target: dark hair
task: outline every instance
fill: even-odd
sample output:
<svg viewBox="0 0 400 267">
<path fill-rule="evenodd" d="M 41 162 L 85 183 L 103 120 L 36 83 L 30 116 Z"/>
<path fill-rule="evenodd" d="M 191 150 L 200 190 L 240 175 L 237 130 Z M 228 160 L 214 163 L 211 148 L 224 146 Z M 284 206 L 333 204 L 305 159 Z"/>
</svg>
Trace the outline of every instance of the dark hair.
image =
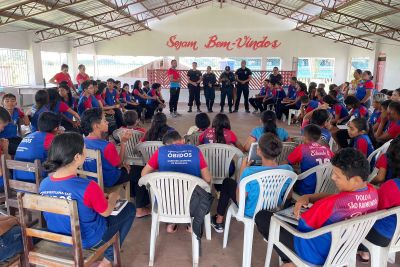
<svg viewBox="0 0 400 267">
<path fill-rule="evenodd" d="M 330 116 L 329 112 L 325 109 L 315 109 L 311 117 L 310 122 L 312 124 L 319 125 L 317 126 L 323 127 L 325 123 L 329 120 Z"/>
<path fill-rule="evenodd" d="M 350 83 L 346 81 L 347 82 L 343 82 L 347 85 L 345 86 L 350 86 Z"/>
<path fill-rule="evenodd" d="M 297 77 L 293 76 L 292 78 L 291 76 L 291 81 L 297 82 Z"/>
<path fill-rule="evenodd" d="M 314 142 L 316 142 L 320 139 L 321 135 L 321 128 L 318 126 L 314 124 L 310 124 L 304 127 L 304 136 L 305 136 L 309 139 Z"/>
<path fill-rule="evenodd" d="M 311 90 L 315 90 L 317 87 L 317 83 L 313 82 L 310 82 L 309 84 L 308 91 L 311 92 Z"/>
<path fill-rule="evenodd" d="M 138 115 L 136 111 L 134 110 L 127 110 L 123 115 L 123 119 L 126 125 L 128 126 L 132 126 L 136 125 L 136 124 L 138 120 Z"/>
<path fill-rule="evenodd" d="M 149 85 L 149 82 L 148 81 L 144 81 L 143 84 L 143 86 L 145 86 Z"/>
<path fill-rule="evenodd" d="M 150 127 L 146 134 L 145 139 L 145 141 L 161 141 L 164 135 L 167 133 L 170 128 L 167 124 L 167 118 L 165 114 L 163 113 L 156 113 L 153 117 L 153 119 Z"/>
<path fill-rule="evenodd" d="M 392 90 L 395 91 L 400 94 L 400 88 L 396 88 L 398 89 Z"/>
<path fill-rule="evenodd" d="M 66 64 L 62 64 L 61 66 L 61 70 L 65 69 L 63 68 L 68 68 L 69 70 L 69 66 Z"/>
<path fill-rule="evenodd" d="M 365 131 L 367 134 L 369 129 L 367 120 L 364 118 L 363 118 L 357 117 L 359 118 L 354 118 L 354 119 L 350 121 L 355 127 L 359 131 Z"/>
<path fill-rule="evenodd" d="M 60 126 L 61 121 L 59 116 L 56 114 L 52 112 L 45 112 L 41 113 L 38 119 L 38 123 L 37 123 L 39 131 L 42 132 L 50 133 L 55 129 Z"/>
<path fill-rule="evenodd" d="M 41 109 L 44 106 L 48 104 L 49 100 L 49 95 L 47 91 L 45 90 L 40 90 L 36 92 L 35 97 L 35 101 L 37 110 Z"/>
<path fill-rule="evenodd" d="M 266 133 L 271 133 L 275 135 L 277 135 L 277 127 L 276 120 L 277 118 L 275 112 L 270 110 L 266 110 L 261 113 L 261 120 L 263 124 L 263 132 Z"/>
<path fill-rule="evenodd" d="M 210 120 L 208 115 L 206 115 L 208 114 L 203 112 L 198 114 L 197 114 L 195 118 L 195 125 L 201 130 L 203 130 L 209 127 L 210 125 Z"/>
<path fill-rule="evenodd" d="M 141 87 L 140 89 L 139 84 L 142 82 L 140 80 L 136 80 L 134 83 L 133 89 L 139 89 L 140 91 Z"/>
<path fill-rule="evenodd" d="M 329 91 L 335 90 L 338 86 L 335 84 L 330 84 L 328 88 L 329 88 Z"/>
<path fill-rule="evenodd" d="M 2 99 L 4 103 L 5 98 L 6 99 L 15 99 L 16 101 L 16 96 L 14 94 L 8 93 L 4 95 Z"/>
<path fill-rule="evenodd" d="M 151 88 L 155 90 L 161 87 L 161 84 L 159 83 L 153 83 L 151 87 Z"/>
<path fill-rule="evenodd" d="M 322 98 L 327 95 L 325 90 L 323 89 L 325 88 L 320 88 L 320 87 L 316 89 L 316 91 Z"/>
<path fill-rule="evenodd" d="M 399 115 L 400 115 L 400 103 L 396 101 L 392 101 L 389 105 L 388 108 L 389 108 L 394 111 Z"/>
<path fill-rule="evenodd" d="M 182 139 L 181 135 L 176 131 L 170 131 L 163 136 L 162 141 L 164 145 L 172 144 L 173 142 L 178 141 Z"/>
<path fill-rule="evenodd" d="M 270 78 L 269 80 L 268 78 L 263 81 L 266 82 L 270 83 Z"/>
<path fill-rule="evenodd" d="M 84 91 L 89 88 L 90 85 L 92 85 L 92 82 L 89 80 L 85 81 L 81 84 L 82 91 L 83 90 Z"/>
<path fill-rule="evenodd" d="M 46 171 L 50 172 L 54 172 L 58 169 L 72 163 L 74 159 L 77 154 L 83 154 L 84 146 L 84 141 L 82 135 L 72 132 L 67 132 L 56 136 L 53 140 L 48 153 L 48 159 L 44 162 L 43 166 Z"/>
<path fill-rule="evenodd" d="M 370 76 L 371 81 L 373 79 L 373 75 L 372 75 L 371 71 L 367 70 L 363 72 L 365 73 L 369 76 Z"/>
<path fill-rule="evenodd" d="M 0 121 L 3 121 L 5 123 L 11 122 L 11 117 L 8 111 L 4 108 L 0 106 Z"/>
<path fill-rule="evenodd" d="M 215 129 L 215 133 L 216 143 L 220 143 L 225 144 L 226 142 L 224 134 L 224 129 L 228 129 L 230 130 L 231 128 L 229 119 L 227 115 L 222 113 L 218 113 L 214 118 L 212 123 L 212 127 Z"/>
<path fill-rule="evenodd" d="M 337 98 L 338 94 L 339 94 L 338 90 L 334 89 L 330 89 L 328 95 L 333 96 L 331 97 Z"/>
<path fill-rule="evenodd" d="M 98 124 L 101 122 L 103 114 L 103 112 L 101 108 L 90 108 L 92 109 L 85 110 L 82 115 L 81 118 L 81 127 L 84 134 L 87 135 L 92 132 L 93 132 L 93 124 Z"/>
<path fill-rule="evenodd" d="M 393 95 L 393 91 L 391 90 L 390 89 L 387 93 L 387 96 L 392 96 Z"/>
<path fill-rule="evenodd" d="M 332 107 L 334 105 L 338 103 L 339 103 L 338 100 L 330 95 L 327 95 L 323 97 L 323 102 L 327 103 L 328 105 Z"/>
<path fill-rule="evenodd" d="M 80 69 L 86 66 L 82 64 L 81 63 L 78 67 L 78 69 Z"/>
<path fill-rule="evenodd" d="M 101 95 L 104 91 L 107 86 L 106 83 L 102 82 L 100 82 L 98 86 L 98 89 L 96 93 L 94 94 L 98 95 Z"/>
<path fill-rule="evenodd" d="M 93 86 L 98 86 L 98 82 L 95 80 L 93 80 L 91 81 Z"/>
<path fill-rule="evenodd" d="M 399 154 L 400 146 L 400 136 L 399 136 L 394 139 L 391 142 L 386 153 L 387 158 L 388 162 L 388 169 L 392 170 L 393 177 L 398 177 L 400 174 L 400 152 Z"/>
<path fill-rule="evenodd" d="M 129 84 L 128 83 L 124 83 L 122 87 L 123 88 L 128 87 L 129 89 Z"/>
<path fill-rule="evenodd" d="M 362 74 L 362 70 L 361 69 L 357 69 L 354 71 L 360 75 Z"/>
<path fill-rule="evenodd" d="M 382 107 L 386 110 L 392 101 L 393 100 L 386 100 L 381 103 L 381 107 Z"/>
<path fill-rule="evenodd" d="M 300 101 L 302 104 L 306 104 L 309 103 L 310 99 L 310 97 L 306 95 L 300 97 Z"/>
<path fill-rule="evenodd" d="M 351 95 L 345 98 L 344 103 L 348 106 L 350 106 L 354 108 L 358 108 L 361 104 L 359 100 L 355 96 Z"/>
<path fill-rule="evenodd" d="M 383 89 L 379 91 L 381 92 L 379 93 L 381 93 L 386 95 L 389 90 L 387 89 Z"/>
<path fill-rule="evenodd" d="M 368 161 L 364 154 L 357 150 L 353 148 L 343 148 L 337 152 L 331 160 L 332 165 L 338 168 L 349 178 L 357 176 L 361 177 L 363 181 L 367 181 L 368 177 L 370 173 L 370 166 Z"/>
<path fill-rule="evenodd" d="M 307 92 L 307 88 L 306 84 L 300 81 L 297 81 L 298 86 L 299 85 L 301 93 L 302 92 L 308 93 Z"/>
<path fill-rule="evenodd" d="M 258 146 L 263 156 L 267 159 L 274 159 L 278 157 L 281 153 L 282 151 L 283 145 L 281 141 L 275 134 L 270 133 L 266 133 L 262 135 L 258 141 Z"/>
<path fill-rule="evenodd" d="M 58 94 L 58 89 L 54 88 L 50 88 L 49 90 L 48 88 L 49 104 L 49 109 L 54 112 L 55 110 L 55 108 L 58 102 L 61 99 L 59 93 Z"/>
<path fill-rule="evenodd" d="M 111 78 L 110 78 L 106 80 L 108 81 L 106 82 L 110 82 L 115 83 L 115 80 Z"/>
<path fill-rule="evenodd" d="M 120 84 L 121 82 L 122 81 L 116 80 L 115 79 L 115 84 Z"/>
</svg>

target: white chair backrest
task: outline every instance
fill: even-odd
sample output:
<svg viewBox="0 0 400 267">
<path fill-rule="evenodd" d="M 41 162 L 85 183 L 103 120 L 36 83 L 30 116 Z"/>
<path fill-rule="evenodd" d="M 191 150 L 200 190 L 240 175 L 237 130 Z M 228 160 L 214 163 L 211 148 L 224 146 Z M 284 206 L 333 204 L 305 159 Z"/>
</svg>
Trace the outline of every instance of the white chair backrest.
<svg viewBox="0 0 400 267">
<path fill-rule="evenodd" d="M 359 245 L 366 236 L 370 230 L 377 219 L 381 216 L 382 212 L 380 211 L 365 215 L 364 215 L 326 226 L 314 232 L 316 235 L 321 229 L 321 233 L 326 232 L 326 228 L 331 232 L 332 238 L 330 250 L 324 266 L 347 266 L 353 256 L 354 257 Z"/>
<path fill-rule="evenodd" d="M 145 165 L 154 153 L 159 147 L 163 146 L 162 142 L 158 141 L 145 141 L 147 142 L 139 143 L 135 148 L 141 155 L 143 159 L 143 163 L 144 161 Z"/>
<path fill-rule="evenodd" d="M 186 145 L 187 144 L 189 144 L 197 146 L 199 143 L 199 138 L 202 132 L 196 131 L 198 132 L 195 132 L 189 135 L 185 135 L 184 137 Z"/>
<path fill-rule="evenodd" d="M 296 148 L 296 143 L 294 142 L 283 142 L 283 146 L 281 154 L 276 158 L 277 163 L 281 165 L 282 163 L 287 162 L 288 155 Z"/>
<path fill-rule="evenodd" d="M 333 168 L 331 163 L 324 163 L 326 164 L 319 165 L 312 168 L 298 175 L 298 180 L 301 180 L 309 176 L 310 174 L 315 173 L 316 175 L 316 186 L 314 194 L 315 193 L 328 193 L 333 194 L 338 192 L 338 190 L 335 184 L 331 178 Z"/>
<path fill-rule="evenodd" d="M 368 162 L 371 163 L 373 159 L 376 162 L 380 155 L 385 154 L 392 140 L 390 140 L 388 141 L 380 147 L 372 152 L 369 156 L 368 158 Z"/>
<path fill-rule="evenodd" d="M 293 142 L 297 146 L 304 143 L 304 139 L 303 136 L 295 136 L 291 137 L 291 138 Z"/>
<path fill-rule="evenodd" d="M 400 251 L 400 206 L 398 207 L 396 207 L 386 210 L 386 212 L 383 217 L 392 216 L 396 216 L 397 220 L 396 228 L 394 234 L 390 243 L 388 247 L 389 247 L 389 251 L 396 251 L 394 252 Z"/>
<path fill-rule="evenodd" d="M 140 156 L 135 148 L 140 142 L 141 139 L 144 135 L 144 133 L 140 131 L 134 130 L 130 130 L 132 131 L 132 135 L 131 139 L 127 142 L 126 147 L 126 155 L 124 156 L 131 158 L 138 157 Z M 119 130 L 118 135 L 119 140 L 121 140 L 120 136 L 122 133 L 122 131 L 120 131 Z"/>
<path fill-rule="evenodd" d="M 156 209 L 156 211 L 160 217 L 181 218 L 190 218 L 190 201 L 194 188 L 198 185 L 210 193 L 210 187 L 203 179 L 188 174 L 173 172 L 156 172 L 144 176 L 140 178 L 139 183 L 140 186 L 149 186 L 150 188 L 153 209 Z"/>
<path fill-rule="evenodd" d="M 235 156 L 237 157 L 236 172 L 237 174 L 240 167 L 244 154 L 237 148 L 233 146 L 224 144 L 212 143 L 214 144 L 205 144 L 198 146 L 202 153 L 208 165 L 208 168 L 214 180 L 223 179 L 229 177 L 229 169 L 231 162 Z"/>
<path fill-rule="evenodd" d="M 256 173 L 245 178 L 240 181 L 239 186 L 239 199 L 238 204 L 239 204 L 237 217 L 239 220 L 244 218 L 244 212 L 246 203 L 246 187 L 249 183 L 253 182 L 257 182 L 259 186 L 259 195 L 257 203 L 254 214 L 254 217 L 258 211 L 264 209 L 269 210 L 273 210 L 277 208 L 282 208 L 285 202 L 288 195 L 297 179 L 297 174 L 291 171 L 279 169 L 274 169 L 272 170 L 268 170 Z M 282 201 L 279 206 L 279 201 L 282 189 L 286 182 L 291 179 L 290 185 L 288 187 Z"/>
</svg>

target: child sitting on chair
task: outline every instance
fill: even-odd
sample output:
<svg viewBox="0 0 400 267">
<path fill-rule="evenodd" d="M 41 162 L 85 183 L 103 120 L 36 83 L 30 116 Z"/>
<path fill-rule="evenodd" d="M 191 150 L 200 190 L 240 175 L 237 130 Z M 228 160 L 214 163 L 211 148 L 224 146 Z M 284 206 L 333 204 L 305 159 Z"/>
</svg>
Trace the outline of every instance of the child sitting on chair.
<svg viewBox="0 0 400 267">
<path fill-rule="evenodd" d="M 195 117 L 195 125 L 190 127 L 187 133 L 187 135 L 191 135 L 198 132 L 200 133 L 206 130 L 210 125 L 211 124 L 209 116 L 207 115 L 208 114 L 203 112 L 198 114 Z"/>
<path fill-rule="evenodd" d="M 28 116 L 19 108 L 17 106 L 16 96 L 12 94 L 8 93 L 10 94 L 5 94 L 3 97 L 3 106 L 9 113 L 11 117 L 12 121 L 15 125 L 19 125 L 21 120 L 24 125 L 29 126 L 30 122 Z"/>
<path fill-rule="evenodd" d="M 9 113 L 5 108 L 1 107 L 0 108 L 0 113 L 1 115 L 0 120 L 4 127 L 0 128 L 0 138 L 3 139 L 7 139 L 9 146 L 8 144 L 8 149 L 7 153 L 13 156 L 14 155 L 17 148 L 22 139 L 18 136 L 18 132 L 17 125 L 15 125 L 12 121 L 12 119 Z"/>
<path fill-rule="evenodd" d="M 301 144 L 294 149 L 288 156 L 288 164 L 293 165 L 299 164 L 302 173 L 316 166 L 324 164 L 329 162 L 333 155 L 332 151 L 327 147 L 318 143 L 320 139 L 321 135 L 321 129 L 318 125 L 311 124 L 304 127 L 304 144 Z M 298 180 L 295 185 L 294 191 L 300 195 L 315 193 L 316 181 L 316 177 L 315 172 L 302 180 Z"/>
<path fill-rule="evenodd" d="M 0 109 L 0 131 L 1 131 L 6 127 L 8 118 L 9 116 L 8 112 L 4 109 L 2 109 L 4 108 Z M 9 144 L 7 139 L 1 138 L 0 141 L 0 158 L 1 156 L 1 155 L 5 155 L 6 159 L 9 158 L 8 149 L 8 144 Z M 0 192 L 4 192 L 4 184 L 2 168 L 0 166 Z"/>
<path fill-rule="evenodd" d="M 262 161 L 262 166 L 251 166 L 255 162 L 248 161 L 247 157 L 243 160 L 240 172 L 240 181 L 246 177 L 259 172 L 274 169 L 293 170 L 291 166 L 286 164 L 279 166 L 275 159 L 282 153 L 282 143 L 278 137 L 271 133 L 266 133 L 260 138 L 258 142 L 257 155 L 261 157 Z M 217 233 L 222 233 L 224 230 L 224 217 L 231 199 L 238 206 L 239 196 L 238 183 L 233 179 L 227 178 L 223 180 L 217 208 L 217 214 L 212 218 L 211 223 L 212 226 Z M 245 216 L 249 217 L 253 217 L 259 195 L 259 186 L 257 181 L 253 181 L 246 185 L 246 197 Z M 280 202 L 281 202 L 291 181 L 287 181 L 280 195 Z"/>
<path fill-rule="evenodd" d="M 376 189 L 371 185 L 366 182 L 369 174 L 369 163 L 362 153 L 352 148 L 346 148 L 339 151 L 332 159 L 333 170 L 331 178 L 334 182 L 340 193 L 330 195 L 325 193 L 311 194 L 304 195 L 297 200 L 294 210 L 294 215 L 300 220 L 296 230 L 302 232 L 310 232 L 325 226 L 358 216 L 376 211 L 378 207 L 378 194 Z M 294 252 L 303 260 L 314 265 L 324 265 L 330 249 L 332 238 L 330 232 L 314 238 L 303 238 L 295 237 L 286 230 L 281 228 L 279 240 L 290 250 Z M 273 215 L 272 211 L 263 210 L 256 214 L 255 220 L 259 231 L 267 240 L 269 236 L 270 220 Z M 290 267 L 295 266 L 283 252 L 275 248 L 284 263 L 283 267 Z M 300 209 L 309 205 L 310 202 L 314 205 L 308 210 L 301 214 Z"/>
</svg>

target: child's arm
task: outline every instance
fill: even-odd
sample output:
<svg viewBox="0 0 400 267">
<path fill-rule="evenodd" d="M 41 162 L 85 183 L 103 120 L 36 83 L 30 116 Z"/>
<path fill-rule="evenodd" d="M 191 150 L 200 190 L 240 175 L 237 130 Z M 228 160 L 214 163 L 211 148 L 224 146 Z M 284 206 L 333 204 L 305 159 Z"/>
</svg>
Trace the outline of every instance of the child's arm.
<svg viewBox="0 0 400 267">
<path fill-rule="evenodd" d="M 126 144 L 130 139 L 132 136 L 132 132 L 127 130 L 124 130 L 120 136 L 120 151 L 119 155 L 121 162 L 121 166 L 122 166 L 124 162 L 124 158 L 126 150 Z"/>
</svg>

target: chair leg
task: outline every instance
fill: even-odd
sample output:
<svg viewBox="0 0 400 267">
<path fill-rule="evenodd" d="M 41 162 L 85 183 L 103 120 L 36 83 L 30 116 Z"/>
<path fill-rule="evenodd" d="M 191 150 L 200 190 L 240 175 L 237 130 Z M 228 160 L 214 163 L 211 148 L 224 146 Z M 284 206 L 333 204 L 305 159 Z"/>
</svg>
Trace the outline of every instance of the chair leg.
<svg viewBox="0 0 400 267">
<path fill-rule="evenodd" d="M 198 241 L 196 236 L 193 232 L 192 234 L 192 247 L 193 263 L 193 267 L 197 267 L 199 262 L 199 241 Z"/>
<path fill-rule="evenodd" d="M 388 259 L 387 261 L 392 264 L 395 264 L 396 260 L 396 252 L 393 252 L 388 254 Z"/>
<path fill-rule="evenodd" d="M 279 227 L 277 227 L 275 222 L 273 221 L 275 220 L 271 220 L 270 226 L 268 239 L 267 244 L 267 250 L 265 263 L 264 267 L 269 267 L 271 263 L 272 254 L 273 250 L 273 246 L 275 241 L 275 236 L 277 231 L 280 231 Z M 279 232 L 278 234 L 278 239 L 279 237 Z"/>
<path fill-rule="evenodd" d="M 288 126 L 292 125 L 291 124 L 291 117 L 292 115 L 290 110 L 289 109 L 287 121 L 288 122 Z"/>
<path fill-rule="evenodd" d="M 374 245 L 373 245 L 369 248 L 370 252 L 370 255 L 371 267 L 383 267 L 387 266 L 388 258 L 388 250 L 384 248 Z"/>
<path fill-rule="evenodd" d="M 211 240 L 211 221 L 210 223 L 211 218 L 210 217 L 210 213 L 209 213 L 205 216 L 204 227 L 205 225 L 206 238 L 207 240 Z"/>
<path fill-rule="evenodd" d="M 254 222 L 252 221 L 250 222 L 245 222 L 244 229 L 244 233 L 243 252 L 243 261 L 242 266 L 245 267 L 251 267 L 252 249 L 253 238 L 254 226 Z"/>
<path fill-rule="evenodd" d="M 117 233 L 115 238 L 113 246 L 114 258 L 114 266 L 116 267 L 120 267 L 122 266 L 120 254 L 120 242 L 119 233 Z"/>
<path fill-rule="evenodd" d="M 224 234 L 223 243 L 223 248 L 226 248 L 228 239 L 229 231 L 232 215 L 232 213 L 231 208 L 228 208 L 228 209 L 225 220 Z"/>
<path fill-rule="evenodd" d="M 157 231 L 158 225 L 159 224 L 157 216 L 154 216 L 153 214 L 152 221 L 151 229 L 150 244 L 149 262 L 149 266 L 153 266 L 154 263 L 155 249 L 157 235 Z"/>
</svg>

